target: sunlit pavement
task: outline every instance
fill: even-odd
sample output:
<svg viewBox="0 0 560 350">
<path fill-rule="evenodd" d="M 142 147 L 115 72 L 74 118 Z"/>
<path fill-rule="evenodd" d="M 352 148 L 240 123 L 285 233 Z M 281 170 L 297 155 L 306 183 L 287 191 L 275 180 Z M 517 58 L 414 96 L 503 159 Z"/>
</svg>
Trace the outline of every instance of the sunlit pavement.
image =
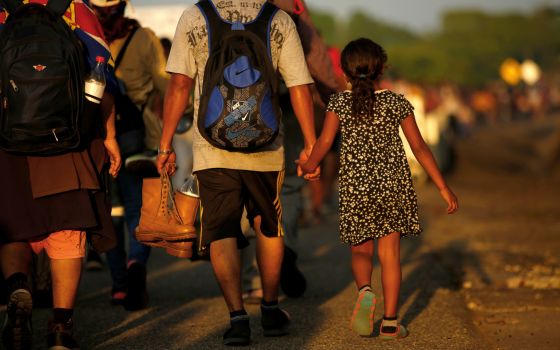
<svg viewBox="0 0 560 350">
<path fill-rule="evenodd" d="M 405 239 L 402 246 L 403 280 L 400 316 L 410 332 L 410 337 L 396 342 L 384 342 L 376 338 L 362 338 L 352 334 L 349 324 L 356 293 L 350 271 L 348 248 L 338 242 L 336 216 L 328 214 L 322 224 L 304 228 L 302 233 L 300 265 L 308 280 L 309 289 L 301 299 L 282 299 L 282 304 L 293 317 L 293 330 L 289 336 L 281 338 L 264 338 L 261 331 L 258 306 L 247 305 L 252 318 L 253 348 L 268 349 L 557 349 L 560 342 L 560 295 L 558 258 L 560 254 L 560 171 L 555 164 L 549 170 L 548 155 L 554 147 L 554 129 L 559 134 L 560 118 L 556 117 L 530 124 L 524 123 L 502 126 L 486 127 L 458 143 L 457 167 L 449 180 L 460 200 L 460 211 L 452 216 L 444 215 L 444 206 L 435 188 L 430 183 L 417 185 L 425 231 L 422 237 Z M 227 310 L 208 263 L 183 261 L 167 256 L 161 251 L 154 251 L 149 267 L 150 307 L 143 311 L 131 313 L 109 304 L 110 278 L 106 267 L 102 272 L 86 272 L 83 278 L 76 313 L 76 334 L 83 349 L 222 349 L 221 338 L 228 324 Z M 44 349 L 48 311 L 38 309 L 34 314 L 35 348 Z M 375 268 L 375 289 L 380 296 L 379 268 Z M 382 302 L 376 310 L 376 334 L 382 314 Z"/>
</svg>

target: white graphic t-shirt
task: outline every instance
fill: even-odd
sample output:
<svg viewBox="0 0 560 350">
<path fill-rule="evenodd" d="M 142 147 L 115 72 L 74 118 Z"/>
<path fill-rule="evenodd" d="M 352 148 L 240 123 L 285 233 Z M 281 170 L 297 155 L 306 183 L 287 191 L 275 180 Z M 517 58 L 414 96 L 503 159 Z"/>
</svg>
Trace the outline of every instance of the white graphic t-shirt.
<svg viewBox="0 0 560 350">
<path fill-rule="evenodd" d="M 195 79 L 195 95 L 194 106 L 195 110 L 193 150 L 194 163 L 193 171 L 215 168 L 221 168 L 258 171 L 281 171 L 284 167 L 283 131 L 281 131 L 275 141 L 258 152 L 252 153 L 231 152 L 217 148 L 208 143 L 200 134 L 196 126 L 205 66 L 208 58 L 208 33 L 204 16 L 198 7 L 194 5 L 183 12 L 178 24 L 167 65 L 167 72 L 172 73 L 179 73 Z M 280 73 L 287 87 L 309 84 L 314 83 L 307 67 L 300 39 L 294 22 L 288 14 L 279 10 L 272 20 L 270 38 L 273 65 Z M 212 2 L 222 18 L 229 22 L 249 22 L 255 19 L 265 1 L 261 0 L 213 0 Z"/>
</svg>

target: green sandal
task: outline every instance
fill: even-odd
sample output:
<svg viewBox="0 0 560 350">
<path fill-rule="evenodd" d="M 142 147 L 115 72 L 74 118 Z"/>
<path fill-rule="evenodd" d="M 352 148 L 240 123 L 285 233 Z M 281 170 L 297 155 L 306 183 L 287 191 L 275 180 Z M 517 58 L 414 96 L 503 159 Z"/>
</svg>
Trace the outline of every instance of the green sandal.
<svg viewBox="0 0 560 350">
<path fill-rule="evenodd" d="M 394 325 L 386 325 L 384 326 L 395 327 L 397 328 L 396 332 L 392 333 L 384 333 L 383 330 L 384 323 L 388 322 L 384 320 L 381 325 L 380 330 L 380 334 L 379 338 L 383 340 L 394 340 L 401 339 L 407 337 L 409 333 L 408 332 L 406 328 L 404 326 L 400 324 L 396 324 L 396 320 Z"/>
<path fill-rule="evenodd" d="M 376 295 L 370 290 L 366 290 L 359 293 L 355 306 L 351 321 L 351 329 L 359 335 L 365 337 L 369 337 L 372 335 L 374 326 L 374 314 L 376 302 Z"/>
</svg>

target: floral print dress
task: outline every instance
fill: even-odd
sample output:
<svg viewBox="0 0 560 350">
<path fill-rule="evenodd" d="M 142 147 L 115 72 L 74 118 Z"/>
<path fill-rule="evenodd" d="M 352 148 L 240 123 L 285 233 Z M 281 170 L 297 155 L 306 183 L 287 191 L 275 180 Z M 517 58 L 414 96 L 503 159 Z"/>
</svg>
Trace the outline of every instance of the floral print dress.
<svg viewBox="0 0 560 350">
<path fill-rule="evenodd" d="M 339 117 L 342 140 L 340 159 L 341 165 L 339 173 L 339 187 L 340 237 L 343 242 L 355 245 L 374 238 L 380 238 L 394 232 L 398 232 L 403 236 L 420 234 L 422 230 L 419 224 L 417 198 L 413 186 L 412 179 L 399 131 L 400 122 L 413 112 L 413 107 L 403 96 L 387 90 L 378 90 L 376 94 L 373 116 L 352 116 L 352 91 L 341 92 L 331 96 L 327 109 L 335 113 Z"/>
</svg>

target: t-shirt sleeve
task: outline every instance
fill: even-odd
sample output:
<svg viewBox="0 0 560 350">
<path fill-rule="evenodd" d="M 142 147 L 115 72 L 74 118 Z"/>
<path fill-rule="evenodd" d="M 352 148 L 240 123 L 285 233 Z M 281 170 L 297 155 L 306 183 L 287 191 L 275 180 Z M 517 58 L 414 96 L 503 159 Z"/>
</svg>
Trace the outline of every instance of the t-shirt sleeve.
<svg viewBox="0 0 560 350">
<path fill-rule="evenodd" d="M 340 93 L 336 93 L 331 95 L 326 109 L 327 112 L 333 112 L 338 116 L 339 120 L 342 114 L 343 114 L 341 110 L 343 101 L 342 101 Z"/>
<path fill-rule="evenodd" d="M 197 7 L 193 5 L 192 7 L 184 11 L 177 25 L 166 68 L 167 73 L 177 73 L 185 75 L 193 79 L 196 77 L 197 72 L 197 68 L 194 55 L 194 47 L 187 41 L 188 33 L 192 31 L 192 25 L 195 21 L 196 16 L 199 11 Z"/>
<path fill-rule="evenodd" d="M 414 108 L 410 102 L 401 94 L 397 94 L 396 97 L 396 106 L 395 110 L 397 119 L 399 122 L 403 120 L 414 112 Z"/>
<path fill-rule="evenodd" d="M 289 88 L 294 86 L 310 84 L 314 82 L 309 72 L 300 38 L 295 24 L 288 14 L 283 11 L 279 10 L 276 15 L 275 21 L 278 21 L 282 23 L 281 28 L 284 28 L 284 33 L 282 33 L 285 37 L 279 53 L 278 68 L 287 87 Z"/>
</svg>

